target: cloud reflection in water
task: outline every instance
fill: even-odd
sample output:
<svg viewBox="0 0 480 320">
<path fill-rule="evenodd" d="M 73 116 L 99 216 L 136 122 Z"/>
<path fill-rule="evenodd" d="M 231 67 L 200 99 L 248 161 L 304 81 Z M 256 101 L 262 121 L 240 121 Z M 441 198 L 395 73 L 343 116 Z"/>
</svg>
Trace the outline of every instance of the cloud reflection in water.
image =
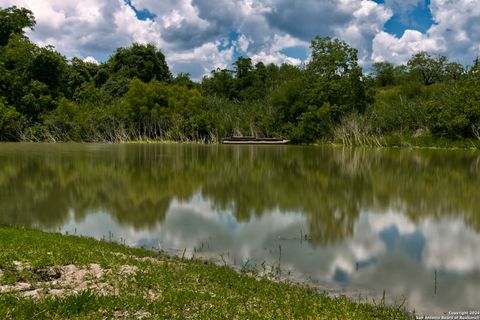
<svg viewBox="0 0 480 320">
<path fill-rule="evenodd" d="M 238 266 L 248 260 L 259 265 L 264 261 L 271 265 L 278 263 L 280 245 L 282 249 L 281 264 L 283 270 L 288 270 L 298 280 L 312 279 L 325 286 L 335 288 L 356 288 L 377 296 L 385 290 L 389 297 L 398 301 L 404 296 L 412 309 L 429 311 L 461 310 L 478 306 L 480 300 L 474 292 L 479 291 L 480 255 L 476 250 L 480 245 L 480 236 L 465 226 L 463 220 L 445 219 L 438 221 L 428 219 L 416 224 L 400 212 L 376 213 L 363 211 L 354 225 L 353 235 L 337 242 L 318 246 L 299 237 L 308 230 L 308 218 L 300 212 L 282 212 L 277 209 L 259 217 L 253 216 L 247 221 L 239 221 L 231 212 L 214 208 L 213 204 L 199 193 L 187 201 L 172 200 L 164 221 L 143 231 L 120 223 L 104 211 L 92 212 L 81 221 L 75 221 L 73 212 L 62 230 L 106 239 L 110 231 L 117 240 L 121 237 L 131 246 L 159 247 L 170 252 L 180 254 L 185 247 L 191 255 L 195 247 L 197 257 L 212 258 L 218 262 L 221 254 L 230 264 L 235 260 Z M 434 294 L 434 271 L 438 271 L 438 292 Z"/>
</svg>

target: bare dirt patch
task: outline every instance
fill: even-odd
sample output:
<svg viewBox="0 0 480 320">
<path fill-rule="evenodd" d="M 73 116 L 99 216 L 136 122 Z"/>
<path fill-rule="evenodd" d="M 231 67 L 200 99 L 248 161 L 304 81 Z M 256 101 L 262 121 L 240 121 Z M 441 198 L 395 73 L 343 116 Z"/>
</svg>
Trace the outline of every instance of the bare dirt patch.
<svg viewBox="0 0 480 320">
<path fill-rule="evenodd" d="M 117 319 L 132 318 L 137 319 L 141 319 L 151 317 L 151 313 L 146 311 L 138 311 L 134 312 L 122 311 L 115 311 L 114 313 L 114 317 Z"/>
<path fill-rule="evenodd" d="M 104 276 L 123 276 L 135 274 L 138 270 L 137 266 L 124 265 L 120 266 L 119 270 L 115 275 L 111 269 L 105 269 L 97 264 L 91 264 L 86 267 L 82 267 L 74 265 L 57 266 L 44 269 L 33 269 L 29 266 L 22 263 L 13 263 L 18 270 L 30 272 L 42 280 L 30 283 L 28 282 L 18 282 L 14 284 L 0 286 L 0 293 L 10 293 L 19 294 L 25 297 L 31 297 L 35 299 L 45 296 L 65 296 L 78 293 L 85 290 L 91 290 L 100 295 L 107 295 L 115 292 L 115 288 L 107 280 Z"/>
<path fill-rule="evenodd" d="M 123 259 L 132 259 L 139 262 L 147 262 L 156 265 L 161 265 L 178 269 L 182 269 L 182 268 L 186 267 L 187 264 L 183 262 L 173 259 L 166 257 L 168 258 L 159 258 L 147 256 L 148 257 L 139 257 L 131 255 L 127 255 L 119 252 L 114 252 L 112 254 Z"/>
</svg>

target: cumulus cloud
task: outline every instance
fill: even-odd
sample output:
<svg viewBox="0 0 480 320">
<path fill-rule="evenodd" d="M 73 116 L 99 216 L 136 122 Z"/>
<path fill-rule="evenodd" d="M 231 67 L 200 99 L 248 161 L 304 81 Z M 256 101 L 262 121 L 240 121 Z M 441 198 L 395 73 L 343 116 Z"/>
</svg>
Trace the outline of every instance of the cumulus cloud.
<svg viewBox="0 0 480 320">
<path fill-rule="evenodd" d="M 480 269 L 480 255 L 478 255 L 478 248 L 480 244 L 480 237 L 476 232 L 469 228 L 462 221 L 456 220 L 451 221 L 445 221 L 435 224 L 430 221 L 424 222 L 424 233 L 429 240 L 422 255 L 426 265 L 431 269 L 441 269 L 448 270 L 452 272 L 461 273 L 471 272 Z M 449 235 L 447 238 L 445 235 Z"/>
<path fill-rule="evenodd" d="M 442 40 L 433 38 L 414 30 L 406 30 L 402 37 L 398 38 L 393 35 L 382 31 L 377 34 L 373 40 L 373 46 L 372 61 L 377 62 L 388 61 L 397 64 L 404 64 L 414 53 L 422 51 L 435 52 L 441 52 Z"/>
<path fill-rule="evenodd" d="M 392 11 L 372 1 L 362 1 L 353 6 L 349 3 L 344 5 L 349 7 L 353 17 L 347 24 L 337 27 L 335 33 L 337 36 L 359 50 L 359 57 L 361 65 L 369 63 L 372 48 L 372 42 L 376 35 L 383 30 L 384 25 L 393 15 Z"/>
<path fill-rule="evenodd" d="M 117 47 L 127 46 L 134 42 L 155 44 L 164 52 L 174 73 L 189 72 L 196 79 L 216 68 L 231 67 L 234 58 L 239 55 L 250 55 L 255 61 L 262 60 L 268 63 L 286 63 L 301 64 L 304 57 L 286 54 L 287 48 L 304 48 L 307 52 L 311 38 L 317 35 L 339 37 L 358 49 L 361 65 L 367 65 L 373 61 L 388 60 L 397 63 L 404 63 L 414 52 L 425 50 L 446 54 L 463 62 L 471 62 L 480 50 L 480 0 L 432 0 L 429 7 L 435 24 L 424 33 L 408 29 L 400 38 L 384 31 L 384 24 L 395 15 L 402 15 L 421 5 L 425 6 L 424 0 L 388 0 L 380 4 L 372 0 L 303 0 L 299 1 L 281 0 L 165 0 L 159 1 L 147 0 L 88 0 L 77 2 L 54 0 L 0 0 L 0 6 L 16 5 L 30 8 L 38 19 L 35 31 L 28 33 L 32 40 L 39 45 L 51 44 L 68 57 L 78 56 L 82 58 L 93 57 L 99 61 L 105 61 Z M 139 19 L 139 12 L 152 13 Z"/>
<path fill-rule="evenodd" d="M 104 58 L 111 54 L 114 48 L 127 45 L 135 41 L 142 42 L 150 42 L 162 45 L 160 38 L 154 36 L 156 28 L 156 23 L 152 21 L 144 21 L 138 20 L 133 10 L 121 0 L 105 0 L 101 1 L 89 0 L 78 2 L 55 0 L 51 1 L 41 0 L 1 0 L 2 7 L 13 5 L 30 8 L 38 21 L 34 31 L 29 33 L 32 40 L 40 45 L 52 44 L 62 53 L 70 57 L 75 56 L 93 56 Z"/>
<path fill-rule="evenodd" d="M 83 61 L 89 63 L 97 64 L 98 66 L 99 62 L 94 58 L 95 57 L 89 56 L 85 58 L 84 57 Z"/>
<path fill-rule="evenodd" d="M 432 0 L 429 8 L 433 19 L 434 23 L 425 33 L 413 30 L 406 30 L 400 38 L 382 31 L 378 33 L 373 40 L 373 46 L 372 59 L 375 61 L 390 61 L 396 63 L 405 63 L 411 55 L 420 51 L 428 51 L 434 53 L 443 54 L 454 60 L 467 64 L 471 62 L 480 52 L 480 0 L 460 0 L 456 1 L 444 0 Z"/>
<path fill-rule="evenodd" d="M 221 45 L 219 41 L 206 43 L 199 47 L 190 50 L 171 52 L 167 55 L 168 60 L 172 68 L 181 72 L 186 72 L 190 73 L 192 77 L 197 79 L 203 75 L 207 75 L 210 71 L 218 68 L 223 69 L 229 68 L 233 58 L 234 48 L 232 47 L 224 50 L 220 50 Z"/>
<path fill-rule="evenodd" d="M 289 64 L 298 66 L 299 64 L 300 66 L 303 61 L 301 59 L 290 57 L 282 53 L 278 52 L 272 52 L 268 53 L 264 52 L 258 52 L 260 53 L 253 54 L 251 57 L 253 63 L 263 62 L 265 64 L 271 64 L 271 63 L 279 65 L 284 64 Z"/>
</svg>

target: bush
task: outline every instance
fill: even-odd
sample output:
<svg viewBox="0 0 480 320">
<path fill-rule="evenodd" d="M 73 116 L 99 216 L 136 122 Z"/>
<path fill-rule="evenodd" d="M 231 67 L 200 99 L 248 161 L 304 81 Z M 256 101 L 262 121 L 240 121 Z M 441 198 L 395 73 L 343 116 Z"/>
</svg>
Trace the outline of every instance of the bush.
<svg viewBox="0 0 480 320">
<path fill-rule="evenodd" d="M 24 119 L 20 113 L 16 109 L 5 104 L 4 99 L 0 98 L 0 141 L 15 141 L 20 139 L 25 123 Z"/>
</svg>

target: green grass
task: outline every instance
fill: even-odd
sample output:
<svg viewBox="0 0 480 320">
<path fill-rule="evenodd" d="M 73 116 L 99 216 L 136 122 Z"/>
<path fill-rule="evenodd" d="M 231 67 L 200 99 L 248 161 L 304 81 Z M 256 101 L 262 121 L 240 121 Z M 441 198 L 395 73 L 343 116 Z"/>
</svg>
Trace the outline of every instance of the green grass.
<svg viewBox="0 0 480 320">
<path fill-rule="evenodd" d="M 332 298 L 324 294 L 318 294 L 310 289 L 285 283 L 278 283 L 244 274 L 240 274 L 226 267 L 220 267 L 204 261 L 179 259 L 150 251 L 125 247 L 117 244 L 86 238 L 5 227 L 0 226 L 0 286 L 14 285 L 22 282 L 30 284 L 30 290 L 36 289 L 40 293 L 36 298 L 26 297 L 29 290 L 0 293 L 0 319 L 56 319 L 73 318 L 77 319 L 134 318 L 187 319 L 405 319 L 411 317 L 398 307 L 352 302 L 344 297 Z M 104 273 L 96 278 L 90 275 L 84 278 L 92 285 L 82 290 L 60 285 L 54 281 L 61 278 L 61 268 L 72 264 L 87 271 L 89 264 L 98 264 Z M 61 296 L 54 296 L 49 293 L 54 288 L 65 290 Z M 132 272 L 120 271 L 128 265 Z"/>
<path fill-rule="evenodd" d="M 435 137 L 431 135 L 424 135 L 416 137 L 408 134 L 390 134 L 392 135 L 380 136 L 367 136 L 356 139 L 352 139 L 347 143 L 342 142 L 341 140 L 327 141 L 321 141 L 316 144 L 328 144 L 352 146 L 383 147 L 414 148 L 427 148 L 450 149 L 480 149 L 480 140 L 476 139 L 452 139 L 441 137 Z"/>
<path fill-rule="evenodd" d="M 416 137 L 407 135 L 402 135 L 399 134 L 395 135 L 385 136 L 385 142 L 387 146 L 392 147 L 408 147 L 431 148 L 454 149 L 480 149 L 480 140 L 476 139 L 451 139 L 440 137 L 434 137 L 430 135 L 424 135 Z"/>
</svg>

